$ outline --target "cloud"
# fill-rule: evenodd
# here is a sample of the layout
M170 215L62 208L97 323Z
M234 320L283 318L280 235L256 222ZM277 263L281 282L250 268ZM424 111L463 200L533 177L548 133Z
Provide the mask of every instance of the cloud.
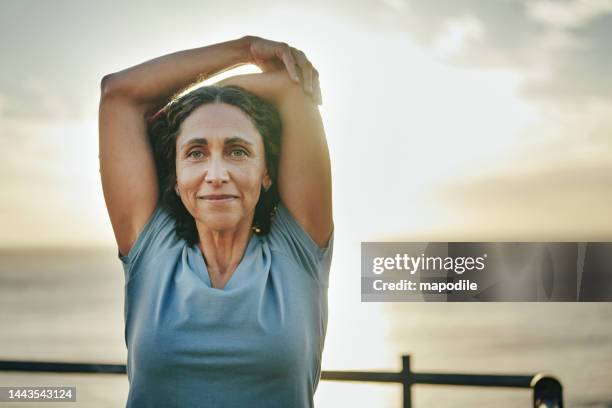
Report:
M82 104L75 95L71 95L67 89L63 89L56 83L45 81L40 77L29 76L16 81L7 81L1 89L4 95L0 95L0 116L4 119L19 119L27 121L54 120L72 118L82 115Z
M516 172L500 172L453 183L440 189L437 195L439 201L453 202L449 210L453 215L455 225L453 239L466 240L476 240L480 239L509 241L548 240L608 241L612 225L609 215L609 209L612 204L612 192L609 187L612 171L612 163L599 163L592 165L585 163L559 163L555 166L538 170L521 168L523 163L516 161Z
M571 37L573 45L550 55L550 76L526 84L525 91L527 96L542 99L548 103L560 103L568 105L572 108L578 108L585 103L603 99L612 101L612 78L609 74L612 70L612 49L609 45L609 40L612 36L612 14L598 17L589 23L576 28L568 29L565 34Z
M449 21L444 32L439 36L434 47L436 54L443 56L449 56L460 52L464 47L466 43L480 39L482 36L484 31L482 23L477 19L471 16Z
M453 6L448 1L424 2L426 6L411 9L416 12L421 12L425 22L431 22L436 31L421 31L421 39L426 32L431 41L444 35L444 27L457 16L467 15L479 22L481 34L475 40L466 42L459 53L455 57L454 62L465 66L500 67L515 69L527 77L523 89L525 96L546 103L560 103L575 107L586 102L598 99L612 100L612 78L608 73L612 71L612 49L609 45L609 40L612 36L612 1L533 2L505 1L484 1L469 0L456 2Z
M612 0L587 0L561 1L541 0L543 1L533 1L526 4L528 15L535 20L559 28L575 28L586 24L596 17L612 12Z
M612 77L606 74L612 70L612 49L608 44L612 28L609 17L612 10L612 0L576 0L570 1L534 0L435 0L429 1L391 0L352 2L346 0L337 2L317 0L308 6L338 19L349 20L383 31L400 30L425 47L436 49L444 56L453 56L454 63L467 66L521 70L529 79L525 86L525 96L548 102L558 100L581 102L593 98L612 98ZM0 17L0 45L4 57L3 76L0 80L0 90L19 106L36 101L18 97L21 83L15 78L33 77L48 82L51 91L69 112L83 112L79 98L97 93L96 85L101 75L153 56L161 44L176 44L177 38L190 46L195 43L196 28L210 27L210 15L216 15L215 27L227 29L238 11L266 15L280 8L272 2L260 2L257 7L244 1L225 6L215 3L188 2L182 8L160 2L132 4L120 3L123 17L109 32L106 22L114 19L119 3L100 3L92 14L90 7L76 2L60 1L45 3L24 1L2 3ZM47 101L48 108L35 108L39 114L59 108L57 102ZM142 45L136 50L122 46L129 30L131 43ZM28 64L34 56L45 64ZM40 47L42 37L46 46Z
M601 99L612 100L612 77L608 73L612 71L612 49L609 45L609 40L612 36L612 0L535 1L531 0L465 0L399 1L364 2L353 8L346 2L343 11L348 18L357 18L364 24L379 26L385 25L384 29L403 30L414 41L424 47L443 51L442 56L451 57L449 62L465 67L513 69L522 74L526 79L523 90L525 96L539 102L549 104L565 104L574 108L586 102ZM382 14L386 15L384 19L378 18Z

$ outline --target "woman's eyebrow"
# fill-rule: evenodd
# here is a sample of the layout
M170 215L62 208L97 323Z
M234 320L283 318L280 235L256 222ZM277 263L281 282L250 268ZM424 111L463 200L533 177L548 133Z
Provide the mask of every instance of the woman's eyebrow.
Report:
M238 144L244 144L248 146L253 146L253 143L250 142L240 137L236 136L235 137L231 137L226 139L224 142L225 145Z
M208 145L208 143L207 139L203 138L192 138L183 143L182 147L184 147L195 144L196 145Z
M224 139L224 144L226 145L239 144L243 144L249 146L253 146L253 143L246 140L246 139L236 136ZM205 138L198 137L190 139L183 143L181 147L184 148L193 145L202 145L207 146L209 141Z

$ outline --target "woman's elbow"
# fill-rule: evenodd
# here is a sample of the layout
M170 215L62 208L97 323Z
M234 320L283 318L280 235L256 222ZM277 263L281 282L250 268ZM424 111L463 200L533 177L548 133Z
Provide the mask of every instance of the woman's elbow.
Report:
M115 89L114 80L113 74L106 74L102 79L100 84L101 98L102 99L104 99L110 96L111 96Z
M126 88L120 76L116 73L112 73L106 75L102 78L100 86L101 90L101 99L105 99L119 95L126 95Z

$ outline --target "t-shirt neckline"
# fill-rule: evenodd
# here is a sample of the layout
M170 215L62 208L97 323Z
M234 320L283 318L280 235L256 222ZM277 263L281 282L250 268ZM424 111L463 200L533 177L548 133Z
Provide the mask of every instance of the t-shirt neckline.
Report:
M195 244L188 248L189 253L194 261L195 272L199 274L209 289L221 292L227 292L233 289L247 265L255 250L255 247L259 240L259 236L253 233L249 240L243 256L240 262L223 288L217 288L213 287L206 263L205 263L203 254L197 244Z

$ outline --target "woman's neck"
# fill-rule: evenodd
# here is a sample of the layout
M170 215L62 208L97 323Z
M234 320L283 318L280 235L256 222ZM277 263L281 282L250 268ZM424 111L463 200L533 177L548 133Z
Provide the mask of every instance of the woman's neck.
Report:
M201 226L197 229L200 240L199 247L203 254L211 281L213 287L222 289L229 280L245 254L248 243L252 235L252 228L239 227L234 230L215 231Z

